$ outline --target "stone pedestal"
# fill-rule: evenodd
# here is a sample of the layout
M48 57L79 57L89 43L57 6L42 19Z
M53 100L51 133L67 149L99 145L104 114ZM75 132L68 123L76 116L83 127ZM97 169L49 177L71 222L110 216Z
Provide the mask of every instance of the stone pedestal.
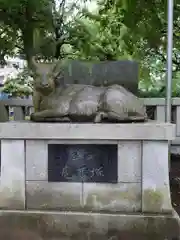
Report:
M152 122L148 123L124 124L74 124L15 122L0 123L1 152L0 203L0 228L7 222L16 232L16 223L11 221L11 217L15 218L25 231L31 229L30 221L33 222L32 233L37 232L37 239L46 239L38 227L38 223L46 226L51 235L48 239L53 239L57 235L59 240L81 239L86 240L113 239L136 239L132 237L137 235L137 239L152 239L163 239L179 236L179 218L172 208L170 195L168 161L168 141L174 139L175 133L175 126L171 124ZM87 145L100 146L116 146L117 151L114 159L109 158L109 161L117 161L117 170L112 174L117 174L116 182L108 182L108 178L100 182L94 181L78 181L74 180L60 181L51 181L49 177L49 160L48 146L53 144L83 146ZM109 172L113 170L109 164ZM103 159L101 165L103 168Z

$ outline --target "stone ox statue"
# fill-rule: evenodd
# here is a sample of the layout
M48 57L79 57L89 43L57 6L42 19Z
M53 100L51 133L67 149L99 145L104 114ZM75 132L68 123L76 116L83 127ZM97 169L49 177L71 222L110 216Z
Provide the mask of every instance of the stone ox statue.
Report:
M126 122L147 121L147 116L143 103L139 98L123 87L117 84L106 86L97 86L78 84L65 84L63 80L63 71L61 71L61 62L59 61L51 64L43 63L37 63L33 57L32 64L33 68L34 88L33 100L34 108L34 113L31 114L31 121L42 122L50 121L61 122L92 122L96 123L105 122Z

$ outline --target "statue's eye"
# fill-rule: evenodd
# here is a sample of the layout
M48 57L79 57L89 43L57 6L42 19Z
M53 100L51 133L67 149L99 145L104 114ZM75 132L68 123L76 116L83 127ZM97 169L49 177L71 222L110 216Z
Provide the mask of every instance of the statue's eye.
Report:
M52 78L52 74L47 74L48 79L49 78Z
M36 73L33 75L37 78L41 76L37 73Z

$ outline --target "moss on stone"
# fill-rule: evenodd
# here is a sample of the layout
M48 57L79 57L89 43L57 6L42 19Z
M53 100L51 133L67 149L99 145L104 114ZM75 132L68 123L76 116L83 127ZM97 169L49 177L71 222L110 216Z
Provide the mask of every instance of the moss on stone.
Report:
M163 196L162 191L158 190L148 189L143 192L143 203L146 210L149 210L149 212L157 212L155 211L159 212L160 210L160 213L162 208L163 202Z

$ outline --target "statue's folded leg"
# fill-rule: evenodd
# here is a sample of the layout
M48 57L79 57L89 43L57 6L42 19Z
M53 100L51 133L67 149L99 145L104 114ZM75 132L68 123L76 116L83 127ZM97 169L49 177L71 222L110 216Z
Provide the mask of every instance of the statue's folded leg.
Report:
M94 123L99 123L103 122L104 118L105 119L109 122L144 122L145 120L144 116L128 116L128 113L123 113L120 115L114 112L106 112L100 111L99 113L98 111L94 119Z
M108 115L108 119L111 120L116 120L117 122L121 122L125 123L128 122L126 123L133 122L145 122L146 120L145 116L142 115L142 116L139 115L138 117L138 114L134 116L129 116L128 113L124 113L120 115L115 112L108 112L107 115Z
M36 112L31 114L30 119L32 121L38 121L36 122L44 121L42 122L50 121L54 121L59 122L57 121L61 122L70 121L70 119L59 111L57 110L59 109L47 109L49 110L39 111L41 112Z
M107 117L107 113L103 112L97 112L97 113L94 119L94 123L101 123L103 119L103 118Z
M94 119L94 123L100 123L104 121L102 120L106 120L108 122L113 122L115 121L120 122L126 119L127 119L127 115L123 114L120 117L117 113L111 112L106 112L100 111L99 113L98 111Z

